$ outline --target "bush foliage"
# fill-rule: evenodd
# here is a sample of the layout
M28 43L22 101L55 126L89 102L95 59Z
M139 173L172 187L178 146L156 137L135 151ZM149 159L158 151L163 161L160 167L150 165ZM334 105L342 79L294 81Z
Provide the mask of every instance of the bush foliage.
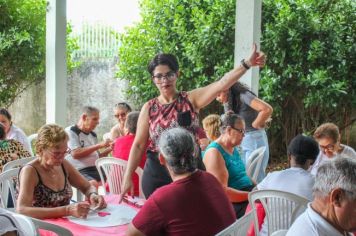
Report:
M346 128L351 129L351 125L356 118L352 116L356 106L356 78L355 74L356 52L356 46L355 42L356 28L354 22L356 22L356 2L351 0L324 1L320 0L302 0L296 1L288 0L275 0L271 1L264 1L263 10L262 46L269 56L267 67L262 71L261 96L274 107L274 124L269 136L278 144L282 139L285 144L297 133L312 133L317 126L326 121L337 123L342 131Z
M344 128L356 121L352 116L356 103L355 90L356 86L355 71L355 16L356 2L351 0L264 0L262 11L262 35L261 48L268 56L267 66L261 71L260 96L274 107L273 122L269 134L274 156L285 154L285 148L290 139L298 133L311 133L316 126L325 121L332 121ZM235 0L143 0L141 4L142 20L121 35L121 46L119 50L118 77L129 81L128 95L139 105L158 94L145 69L150 59L158 52L169 52L178 56L182 74L177 84L179 90L188 90L205 85L220 77L233 67L235 15ZM273 148L274 143L279 145Z
M8 106L14 101L15 97L25 89L29 85L35 82L42 81L45 77L45 44L46 26L45 22L46 18L46 0L0 0L0 91L0 106ZM76 39L68 38L67 42L68 54L67 61L70 71L75 65L71 59L71 53L77 46ZM68 25L67 30L69 35L72 28Z
M129 87L128 94L132 96L139 105L158 94L151 81L150 76L146 69L148 62L159 52L167 52L175 54L178 58L181 69L181 76L177 83L179 89L188 90L205 85L219 77L232 68L233 64L234 42L234 24L235 0L224 0L220 1L206 0L170 0L166 1L156 0L143 0L141 3L141 13L142 21L138 23L135 27L130 28L121 37L121 46L119 50L119 68L118 77L129 81Z

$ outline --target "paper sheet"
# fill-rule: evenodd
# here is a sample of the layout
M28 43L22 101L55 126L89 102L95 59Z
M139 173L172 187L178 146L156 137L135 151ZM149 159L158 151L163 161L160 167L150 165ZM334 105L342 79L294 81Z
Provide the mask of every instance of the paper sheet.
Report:
M87 219L83 219L72 217L68 217L68 220L74 223L81 225L93 227L109 227L122 225L130 223L131 221L137 213L137 211L128 206L124 205L118 205L108 204L106 208L100 211L110 212L111 214L104 217L100 217L97 213L90 211L87 217Z

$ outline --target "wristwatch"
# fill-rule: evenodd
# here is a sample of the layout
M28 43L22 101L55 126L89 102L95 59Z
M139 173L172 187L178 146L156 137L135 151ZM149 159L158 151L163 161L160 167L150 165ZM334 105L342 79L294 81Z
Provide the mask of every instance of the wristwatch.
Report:
M245 59L243 59L241 60L241 64L246 70L250 69L250 65L249 67L245 61Z

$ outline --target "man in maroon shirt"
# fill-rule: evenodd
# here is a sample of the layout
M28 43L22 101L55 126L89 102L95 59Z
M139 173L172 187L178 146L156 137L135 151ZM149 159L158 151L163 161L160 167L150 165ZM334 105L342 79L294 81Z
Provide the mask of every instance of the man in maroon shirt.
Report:
M160 161L162 165L166 166L172 178L173 182L156 190L150 197L129 226L127 233L128 236L138 235L202 235L206 236L210 235L214 235L229 226L236 220L234 211L222 187L216 179L210 174L196 169L196 165L194 156L195 152L194 139L190 133L183 128L173 128L162 133L159 143L160 157Z

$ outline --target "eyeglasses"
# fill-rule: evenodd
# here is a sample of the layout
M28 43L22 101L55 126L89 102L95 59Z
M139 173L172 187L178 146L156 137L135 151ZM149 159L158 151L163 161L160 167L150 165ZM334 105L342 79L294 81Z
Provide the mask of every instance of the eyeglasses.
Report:
M117 118L121 117L125 117L126 115L126 113L121 113L113 115Z
M57 157L58 156L62 156L68 154L70 154L72 150L69 148L64 152L53 152L49 150L47 150L51 155Z
M237 131L242 134L245 134L246 130L245 132L245 129L241 129L230 126L231 128Z
M174 80L176 77L176 73L173 71L169 71L168 73L164 74L159 74L161 73L152 76L152 78L156 80L156 83L162 83L164 78L168 81Z
M321 145L319 145L320 149L324 150L333 151L335 147L335 145L333 144L329 144L325 146Z

